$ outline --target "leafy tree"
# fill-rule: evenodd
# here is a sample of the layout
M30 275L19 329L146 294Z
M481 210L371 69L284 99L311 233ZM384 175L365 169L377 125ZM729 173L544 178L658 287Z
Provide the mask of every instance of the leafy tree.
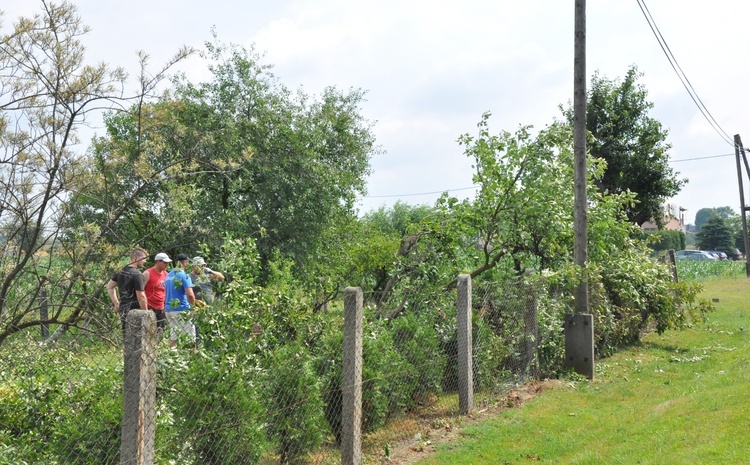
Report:
M123 70L102 64L88 65L84 62L84 48L81 39L88 31L71 3L53 4L42 0L42 13L30 18L19 18L11 32L0 37L0 144L3 162L0 166L0 226L2 230L0 280L0 345L10 334L42 324L59 324L58 330L74 326L86 316L95 328L109 316L96 313L104 279L98 271L101 261L111 263L113 254L123 252L106 247L102 240L102 231L109 231L123 215L124 207L138 195L139 186L132 186L105 220L97 223L79 222L76 229L63 228L64 221L71 213L68 202L92 188L87 173L88 157L78 151L79 131L93 112L109 107L117 107L129 101L142 101L153 92L170 65L191 53L184 48L159 72L150 75L145 68L148 58L141 54L140 89L130 97L124 96L125 74ZM39 317L40 301L48 307L47 318Z
M705 250L716 250L724 252L728 255L734 250L734 235L731 229L725 220L718 216L711 216L704 224L700 232L697 233L697 243L699 248Z
M209 171L192 176L196 194L192 202L206 230L232 231L256 238L263 267L276 255L293 260L297 267L316 255L324 231L352 214L356 196L364 191L370 156L377 152L370 123L361 116L359 108L364 99L364 92L355 90L344 92L328 87L317 99L300 91L293 93L281 84L253 50L209 42L204 56L209 59L213 81L194 85L184 80L177 81L175 94L181 104L174 116L184 130L183 139L198 139L212 133L202 153L208 163L224 163L236 167L231 173ZM199 234L209 245L213 237L209 234ZM180 148L166 146L167 151Z
M653 218L660 226L663 221L662 206L666 200L678 193L687 180L679 178L669 165L669 145L666 141L668 132L659 121L647 114L654 104L647 100L648 94L644 86L636 82L641 75L635 66L631 66L623 80L610 80L595 73L592 79L587 105L587 129L590 133L589 149L592 156L606 161L607 166L602 177L596 180L596 185L600 191L615 194L630 191L637 194L636 203L626 207L625 212L630 221L640 225ZM572 109L567 109L566 116L572 126Z
M731 220L734 218L740 221L738 216L730 206L724 206L726 207L710 208L702 208L696 213L695 224L696 230L700 231L702 226L707 220L713 216L718 216L725 220Z

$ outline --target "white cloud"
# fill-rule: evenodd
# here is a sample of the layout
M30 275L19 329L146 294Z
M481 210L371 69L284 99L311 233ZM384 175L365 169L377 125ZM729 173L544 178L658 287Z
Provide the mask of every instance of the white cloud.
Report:
M541 128L560 115L557 106L573 99L573 3L556 0L375 1L311 0L256 2L177 0L113 2L77 0L82 17L94 30L86 40L93 59L134 68L136 49L150 52L155 67L184 44L200 47L215 25L221 41L249 45L254 43L281 81L291 88L303 87L308 93L318 93L327 85L368 90L363 112L368 119L378 121L374 131L387 153L374 158L369 190L374 195L428 192L465 187L471 180L470 164L455 141L462 132L474 133L482 112L492 111L492 131L514 130L523 123ZM622 77L630 65L637 64L654 105L653 113L670 131L673 159L695 158L732 152L698 111L661 51L636 2L605 0L587 3L587 74L597 71L610 78ZM733 0L648 0L648 6L672 52L706 106L729 134L741 133L747 121L744 101L750 54L746 23L750 4ZM734 157L675 163L673 167L692 180L675 200L693 213L702 207L730 205L737 210L739 204ZM6 4L6 26L18 13L38 11L39 1ZM181 68L194 79L207 79L200 60L190 60ZM396 202L396 197L363 199L363 208ZM423 203L437 196L408 196L402 200ZM471 195L471 191L458 191L455 195Z

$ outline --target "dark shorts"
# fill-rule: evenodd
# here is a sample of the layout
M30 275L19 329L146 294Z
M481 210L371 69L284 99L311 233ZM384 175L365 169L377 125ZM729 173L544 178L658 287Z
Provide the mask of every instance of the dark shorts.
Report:
M157 325L157 329L162 329L163 331L166 327L166 321L164 309L155 309L151 308L152 311L155 312Z

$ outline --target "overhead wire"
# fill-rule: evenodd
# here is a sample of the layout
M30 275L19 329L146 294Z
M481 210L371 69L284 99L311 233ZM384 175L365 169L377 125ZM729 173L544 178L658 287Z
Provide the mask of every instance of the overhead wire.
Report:
M441 194L445 192L452 192L476 189L480 188L482 185L473 185L475 186L451 189L446 189L435 191L411 193L382 195L366 196L362 197L367 199L380 198L384 198L405 197L427 195ZM673 163L703 160L735 156L734 152L725 154L713 155L689 158L669 160L669 163Z
M639 6L651 30L673 69L693 101L706 120L722 139L730 145L734 146L734 140L723 129L716 120L700 98L689 80L674 56L666 41L661 33L644 0L637 0ZM479 185L469 187L436 191L402 194L366 196L363 198L389 198L441 194L444 192L453 192L479 188ZM672 160L668 161L672 163L692 161L732 156L736 155L734 153Z
M702 101L695 90L674 56L671 51L649 11L644 0L637 0L643 14L664 53L681 82L694 102L705 118L721 138L730 145L734 146L733 138L728 135L718 123Z

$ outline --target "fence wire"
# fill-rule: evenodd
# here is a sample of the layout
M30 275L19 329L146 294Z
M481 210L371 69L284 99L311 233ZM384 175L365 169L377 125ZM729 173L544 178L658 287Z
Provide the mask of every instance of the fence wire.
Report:
M113 322L108 328L71 328L54 343L47 343L38 330L20 331L0 346L0 464L117 464L133 454L151 464L257 464L290 463L330 464L341 463L342 405L343 316L335 308L318 316L316 323L284 321L221 308L221 301L216 308L192 315L198 329L197 342L183 337L171 348L168 336L150 325L131 328L134 340L124 339L119 325ZM387 310L371 305L364 309L361 422L363 463L397 463L407 453L422 450L443 434L459 427L465 418L459 414L455 291L431 294L422 292L404 298L399 308ZM548 290L520 281L484 284L474 288L472 337L474 412L504 404L510 391L527 382L559 358L561 330ZM149 438L135 446L131 438Z

